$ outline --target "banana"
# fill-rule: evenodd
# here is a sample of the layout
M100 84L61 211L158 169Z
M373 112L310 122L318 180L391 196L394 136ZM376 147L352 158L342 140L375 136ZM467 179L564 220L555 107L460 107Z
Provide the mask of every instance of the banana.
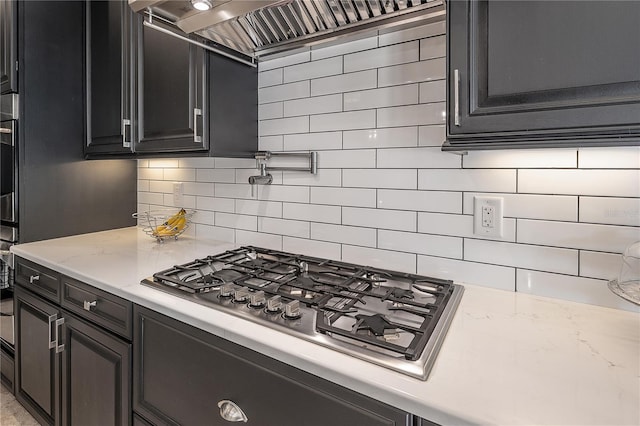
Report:
M186 227L186 212L184 208L181 208L179 212L174 215L161 225L157 226L153 232L153 236L159 237L172 236L176 235Z

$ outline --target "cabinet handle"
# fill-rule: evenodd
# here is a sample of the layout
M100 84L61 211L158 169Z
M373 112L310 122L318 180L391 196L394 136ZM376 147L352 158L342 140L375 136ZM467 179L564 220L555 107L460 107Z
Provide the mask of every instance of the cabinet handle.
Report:
M52 328L57 318L57 314L53 314L48 317L48 348L51 349L57 346L57 337L54 341L52 338ZM56 337L57 335L57 328L55 332L56 333Z
M202 136L198 134L198 128L197 124L198 118L202 116L202 110L198 108L194 108L193 124L194 130L194 142L199 143L202 141Z
M131 136L130 132L131 126L131 120L129 119L123 119L122 122L122 141L123 147L128 148L132 147L131 146ZM129 133L127 133L127 128L129 129Z
M97 304L97 300L92 301L90 302L85 300L84 302L83 300L83 306L84 310L89 311L91 311L91 307L95 307Z
M244 412L241 410L239 406L232 401L228 400L222 400L218 402L218 406L220 410L220 416L225 420L231 422L247 422L248 419Z
M63 344L58 345L59 337L59 327L63 324L64 324L65 320L64 318L60 318L55 321L55 337L56 353L59 353L63 351L65 345Z
M459 94L459 82L460 78L458 69L455 69L454 72L454 126L460 126L460 115Z
M31 275L29 278L29 283L32 284L35 282L40 280L40 276L38 275Z

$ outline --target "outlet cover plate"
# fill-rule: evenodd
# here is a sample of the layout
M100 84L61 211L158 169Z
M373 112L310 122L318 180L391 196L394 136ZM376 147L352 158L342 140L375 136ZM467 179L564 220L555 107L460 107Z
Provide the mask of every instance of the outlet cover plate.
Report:
M177 207L183 207L184 201L184 186L182 182L173 182L173 205Z
M474 235L502 238L503 234L503 207L504 199L501 197L496 197L474 196ZM491 211L492 216L488 221L491 225L487 226L487 219L483 220L483 211L486 215L487 210Z

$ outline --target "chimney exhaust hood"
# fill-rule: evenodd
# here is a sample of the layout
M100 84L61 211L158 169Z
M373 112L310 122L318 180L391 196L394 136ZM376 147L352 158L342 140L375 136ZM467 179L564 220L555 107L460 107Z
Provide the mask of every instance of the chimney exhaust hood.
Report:
M190 0L127 0L133 11L146 15L150 20L156 18L181 37L191 35L190 39L204 40L206 45L221 45L238 54L240 60L253 62L283 52L338 40L348 36L391 28L396 29L420 25L445 20L444 0L207 0L212 5L209 10L203 11L196 9Z

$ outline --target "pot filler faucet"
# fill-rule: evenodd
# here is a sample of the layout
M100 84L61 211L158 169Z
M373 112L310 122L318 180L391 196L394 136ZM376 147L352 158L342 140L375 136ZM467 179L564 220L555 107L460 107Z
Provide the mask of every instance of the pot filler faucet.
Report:
M317 152L297 153L299 152L280 152L260 151L255 153L256 166L260 171L259 175L249 176L248 181L251 186L251 195L253 198L255 185L268 185L272 183L274 177L268 172L273 171L292 171L307 172L313 174L317 174ZM285 157L306 159L308 162L308 166L304 167L281 166L277 167L268 167L267 163L271 157Z

